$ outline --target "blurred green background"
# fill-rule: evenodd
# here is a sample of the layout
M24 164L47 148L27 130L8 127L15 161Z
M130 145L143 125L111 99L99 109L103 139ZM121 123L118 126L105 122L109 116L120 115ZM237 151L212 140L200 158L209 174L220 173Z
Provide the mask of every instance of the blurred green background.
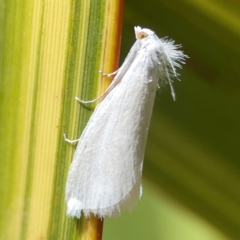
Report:
M156 98L145 157L143 176L143 196L132 213L124 213L121 218L105 220L103 239L119 240L126 239L196 240L240 239L240 144L240 1L234 0L225 0L196 1L192 0L168 1L160 0L142 1L130 0L125 3L121 59L121 63L135 40L133 27L137 25L152 29L160 37L168 37L174 39L177 44L182 44L182 49L190 58L179 72L181 81L175 81L174 86L177 98L173 103L169 89L160 90Z

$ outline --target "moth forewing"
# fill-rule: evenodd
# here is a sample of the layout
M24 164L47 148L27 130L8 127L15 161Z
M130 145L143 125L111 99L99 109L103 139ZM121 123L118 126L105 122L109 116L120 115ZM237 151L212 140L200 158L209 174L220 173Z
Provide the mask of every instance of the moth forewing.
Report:
M136 41L122 66L118 71L112 83L106 91L92 115L79 140L75 154L68 175L66 189L67 215L80 218L82 211L87 217L92 213L100 217L113 216L117 216L125 209L132 209L141 196L141 190L142 168L148 132L156 91L159 83L160 85L168 83L171 85L171 78L179 61L185 59L183 53L172 46L163 46L173 43L161 41L151 30L135 27ZM167 48L175 52L166 52Z

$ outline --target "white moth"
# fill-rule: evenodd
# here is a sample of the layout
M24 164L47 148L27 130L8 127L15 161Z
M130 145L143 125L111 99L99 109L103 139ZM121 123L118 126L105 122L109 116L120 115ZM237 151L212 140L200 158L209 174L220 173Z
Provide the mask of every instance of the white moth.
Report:
M66 141L71 142L78 141L77 147L68 175L66 186L67 215L74 217L80 218L82 211L87 218L92 213L100 217L113 216L117 216L125 209L132 209L142 194L141 180L142 176L142 170L145 148L154 101L157 88L169 83L174 100L175 96L172 84L172 78L177 77L176 68L181 66L186 57L179 49L180 45L174 45L174 41L163 39L159 39L152 30L139 27L135 27L136 42L132 47L122 66L114 74L117 74L109 87L101 97L91 101L85 102L77 98L78 101L85 103L101 100L92 115L79 140L69 141L64 134Z

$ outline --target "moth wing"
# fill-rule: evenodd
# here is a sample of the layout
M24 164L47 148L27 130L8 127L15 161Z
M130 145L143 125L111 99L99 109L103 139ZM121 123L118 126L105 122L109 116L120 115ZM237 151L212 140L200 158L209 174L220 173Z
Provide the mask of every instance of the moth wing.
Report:
M136 203L141 195L141 183L142 167L148 130L157 86L158 78L157 73L148 71L147 65L148 58L138 53L135 60L124 74L118 73L123 76L117 81L118 75L116 77L117 84L97 106L80 138L69 172L66 189L67 214L71 216L80 218L82 209L87 217L91 212L101 217L118 215L125 208L131 209Z

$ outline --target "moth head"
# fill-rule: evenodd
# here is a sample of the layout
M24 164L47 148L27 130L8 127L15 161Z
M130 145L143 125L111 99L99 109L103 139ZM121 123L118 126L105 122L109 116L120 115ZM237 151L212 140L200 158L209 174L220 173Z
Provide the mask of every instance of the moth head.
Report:
M139 40L147 38L149 36L154 35L154 32L148 29L139 27L140 26L138 26L134 28L135 32L136 39Z

